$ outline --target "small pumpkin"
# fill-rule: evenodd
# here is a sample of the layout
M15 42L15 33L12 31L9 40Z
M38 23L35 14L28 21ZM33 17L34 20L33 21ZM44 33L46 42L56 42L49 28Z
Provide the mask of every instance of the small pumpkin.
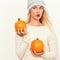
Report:
M40 53L44 51L44 45L42 41L43 40L39 40L38 38L34 40L31 42L31 48L32 52L36 51L36 53Z
M20 30L18 31L23 30L26 28L26 24L25 21L21 20L20 19L19 17L17 22L16 20L15 26L15 30L17 31Z

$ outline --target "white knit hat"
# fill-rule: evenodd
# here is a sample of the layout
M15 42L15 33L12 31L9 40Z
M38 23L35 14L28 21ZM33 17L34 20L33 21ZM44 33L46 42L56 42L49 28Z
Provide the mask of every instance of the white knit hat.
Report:
M27 9L28 11L35 5L45 6L45 4L43 0L28 0L27 5Z

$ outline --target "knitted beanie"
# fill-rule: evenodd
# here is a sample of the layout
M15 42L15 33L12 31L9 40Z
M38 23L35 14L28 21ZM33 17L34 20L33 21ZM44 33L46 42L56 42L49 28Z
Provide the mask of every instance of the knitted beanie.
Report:
M27 8L28 12L34 5L39 5L44 7L45 5L44 1L42 0L28 0L27 4Z

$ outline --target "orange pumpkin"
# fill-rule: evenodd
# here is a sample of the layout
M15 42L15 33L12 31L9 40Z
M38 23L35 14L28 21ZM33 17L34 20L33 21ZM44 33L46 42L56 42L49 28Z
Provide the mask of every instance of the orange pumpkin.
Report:
M18 20L15 24L15 30L17 31L20 30L18 31L23 30L26 28L26 24L25 21L21 20L20 19L19 17Z
M44 48L44 45L42 41L38 39L34 40L33 40L31 44L31 48L32 52L36 51L36 53L40 53L43 52Z

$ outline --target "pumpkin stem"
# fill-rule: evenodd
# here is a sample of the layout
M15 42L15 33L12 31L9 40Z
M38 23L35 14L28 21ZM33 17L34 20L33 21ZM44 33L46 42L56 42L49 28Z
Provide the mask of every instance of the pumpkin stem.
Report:
M18 18L18 21L20 21L20 18Z
M35 39L39 40L39 38L37 38Z

